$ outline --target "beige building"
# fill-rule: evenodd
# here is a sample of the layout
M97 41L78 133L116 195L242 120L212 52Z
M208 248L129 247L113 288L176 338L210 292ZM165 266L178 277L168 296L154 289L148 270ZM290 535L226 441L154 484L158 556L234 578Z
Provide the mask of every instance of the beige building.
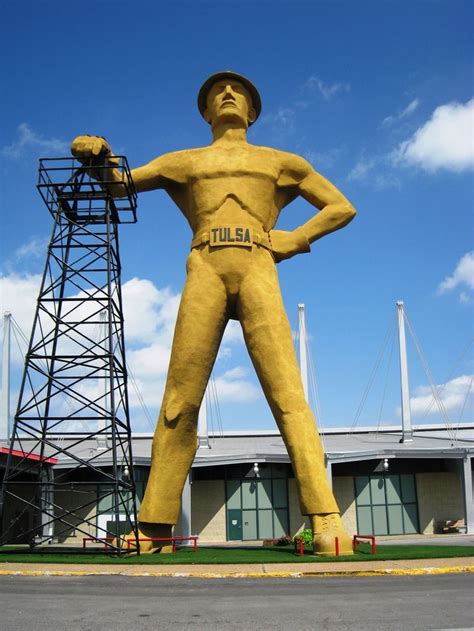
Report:
M418 533L429 534L440 531L447 521L455 520L462 531L474 532L472 477L472 457L474 450L474 426L465 424L451 430L439 425L415 426L412 442L401 442L400 428L360 428L356 430L332 429L324 433L323 440L327 456L327 468L346 528L352 534L398 535ZM226 432L201 441L183 496L181 519L175 531L184 535L197 534L203 543L276 539L286 534L293 535L308 525L299 510L295 481L288 455L278 431ZM51 480L60 477L64 484L54 487L56 511L66 516L54 525L54 534L58 542L81 543L84 536L100 537L104 528L109 529L115 520L110 493L103 492L106 487L93 481L90 471L72 466L71 462L52 458L49 463ZM133 460L138 499L142 497L150 465L151 433L133 436ZM10 500L4 511L2 534L29 530L33 522L33 515ZM99 447L89 439L78 443L76 456L89 455ZM84 507L80 516L85 520L67 518L68 510L79 498ZM28 477L35 470L28 466L28 475L18 481L18 495L24 497L29 493ZM106 473L112 463L98 451L95 465ZM0 446L0 463L5 462L9 449ZM44 536L51 534L52 525L44 524ZM130 526L124 521L121 529L127 530Z

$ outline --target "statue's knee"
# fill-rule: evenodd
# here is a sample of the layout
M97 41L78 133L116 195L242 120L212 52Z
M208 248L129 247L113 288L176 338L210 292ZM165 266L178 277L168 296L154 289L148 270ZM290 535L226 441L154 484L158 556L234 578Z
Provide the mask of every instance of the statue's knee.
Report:
M170 426L177 425L182 420L195 421L198 415L199 407L188 400L177 390L173 390L166 401L164 413L165 422Z
M280 422L289 424L300 421L300 420L312 415L309 407L306 401L295 401L290 401L290 405L288 402L277 404L275 405L276 411L275 413L276 417L280 419Z

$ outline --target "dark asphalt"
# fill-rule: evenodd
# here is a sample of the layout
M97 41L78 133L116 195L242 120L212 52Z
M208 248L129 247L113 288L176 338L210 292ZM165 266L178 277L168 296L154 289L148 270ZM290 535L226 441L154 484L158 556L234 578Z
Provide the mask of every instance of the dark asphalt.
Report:
M66 630L97 631L190 629L263 629L301 631L308 629L378 629L474 629L474 574L452 574L431 576L402 576L258 579L221 579L101 576L75 577L38 577L0 576L0 628L4 631Z

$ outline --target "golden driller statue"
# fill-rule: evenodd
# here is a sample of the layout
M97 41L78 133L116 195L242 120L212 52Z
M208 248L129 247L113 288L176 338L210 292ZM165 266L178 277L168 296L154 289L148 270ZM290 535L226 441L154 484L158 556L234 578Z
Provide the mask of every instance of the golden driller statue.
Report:
M352 553L351 542L342 525L338 508L326 476L323 451L314 419L305 398L292 341L291 332L282 300L275 263L310 250L310 243L350 223L356 212L345 197L302 158L293 154L249 144L246 137L248 127L255 122L261 110L261 101L257 89L247 78L229 71L214 74L203 84L198 97L198 109L211 127L213 138L209 146L165 154L131 172L137 192L164 188L187 219L193 233L190 255L187 260L187 277L177 319L165 392L153 443L151 472L139 516L139 531L144 538L169 536L178 518L182 490L197 448L197 422L199 409L227 322L231 317L240 321L249 353L289 454L296 478L302 514L309 515L314 535L314 549L317 554L333 554L337 535L342 553ZM292 231L274 230L280 211L300 195L320 211L303 225ZM80 159L101 158L110 166L110 177L118 180L112 152L104 138L79 135L72 144L72 153ZM142 542L141 552L156 551L157 543ZM118 183L115 196L122 194Z

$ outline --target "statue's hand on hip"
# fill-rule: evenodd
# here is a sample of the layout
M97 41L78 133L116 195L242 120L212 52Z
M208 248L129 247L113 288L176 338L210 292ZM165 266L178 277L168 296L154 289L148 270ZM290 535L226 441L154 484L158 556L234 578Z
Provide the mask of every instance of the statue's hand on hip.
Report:
M271 242L272 250L275 260L277 263L283 260L290 258L294 255L310 251L310 244L300 228L293 231L273 230L270 231L269 236Z

